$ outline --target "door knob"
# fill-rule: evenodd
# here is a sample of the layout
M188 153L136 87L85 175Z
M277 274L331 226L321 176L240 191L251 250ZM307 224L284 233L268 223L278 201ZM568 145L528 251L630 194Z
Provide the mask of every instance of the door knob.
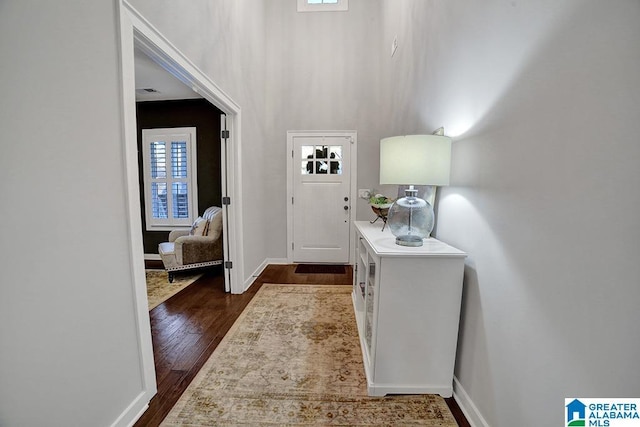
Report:
M346 211L350 209L349 208L346 204L344 207L345 212Z
M344 201L346 202L350 199L348 197L344 197Z

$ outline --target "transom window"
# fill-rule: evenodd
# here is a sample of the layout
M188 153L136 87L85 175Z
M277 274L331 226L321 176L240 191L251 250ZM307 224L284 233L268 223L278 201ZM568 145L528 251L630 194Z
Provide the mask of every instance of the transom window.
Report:
M310 145L301 146L301 175L327 174L342 175L342 146Z
M143 137L145 212L146 230L168 230L179 227L189 227L193 223L197 209L196 137L196 127L184 128L143 129Z
M297 0L297 8L298 12L309 12L332 11L348 11L348 0Z

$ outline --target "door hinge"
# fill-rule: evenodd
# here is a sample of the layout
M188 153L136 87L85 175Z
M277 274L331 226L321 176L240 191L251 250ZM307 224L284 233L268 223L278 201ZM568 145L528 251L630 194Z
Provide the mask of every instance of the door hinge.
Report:
M227 196L226 196L222 198L222 204L226 206L226 205L230 205L231 203L231 198Z
M291 200L292 200L292 204L294 204L294 197L292 197Z
M294 250L294 242L292 242L291 245L292 250Z
M294 150L291 151L292 155L292 160L294 157Z
M224 268L227 269L231 269L233 268L233 264L232 261L225 261L224 264Z
M224 139L228 139L230 135L229 130L222 130L221 133L221 138Z

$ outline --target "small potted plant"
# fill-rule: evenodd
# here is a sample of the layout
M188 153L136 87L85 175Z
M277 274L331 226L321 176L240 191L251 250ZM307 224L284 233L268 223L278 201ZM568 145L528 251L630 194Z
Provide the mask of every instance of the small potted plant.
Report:
M373 211L377 216L375 220L370 223L375 223L378 219L382 219L386 226L386 222L389 209L393 205L394 200L387 197L381 194L375 194L369 198L369 203ZM383 228L384 231L384 225Z

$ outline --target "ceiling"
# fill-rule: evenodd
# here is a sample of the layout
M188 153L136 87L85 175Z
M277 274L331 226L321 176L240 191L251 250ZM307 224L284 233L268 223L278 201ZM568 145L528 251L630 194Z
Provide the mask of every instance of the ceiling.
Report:
M203 98L189 87L173 76L156 63L148 56L138 49L134 49L135 67L135 79L136 101L152 101Z

